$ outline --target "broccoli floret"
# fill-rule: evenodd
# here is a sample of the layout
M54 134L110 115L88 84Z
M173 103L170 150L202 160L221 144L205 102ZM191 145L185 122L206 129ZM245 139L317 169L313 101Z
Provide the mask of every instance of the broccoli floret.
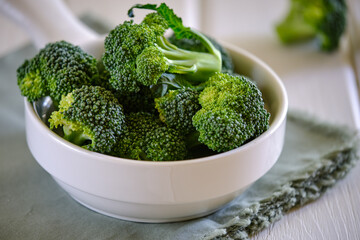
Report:
M125 108L123 109L125 114L129 114L131 112L143 112L156 113L155 105L154 100L154 93L150 88L145 86L141 86L139 92L120 92L115 90L110 83L109 80L111 77L109 72L105 68L102 61L98 61L99 77L99 81L98 85L112 92L118 100L121 105Z
M157 12L148 14L140 24L136 24L132 21L126 21L118 26L109 33L105 40L105 52L103 56L104 65L111 75L110 83L116 90L126 92L136 92L140 90L140 86L150 86L158 83L163 73L172 73L181 74L187 77L195 84L206 81L213 73L221 71L221 54L205 36L198 32L182 25L182 20L175 15L172 9L168 8L166 4L162 3L159 7L150 4L146 5L137 5L129 10L129 16L133 16L132 12L134 8L141 8L154 10ZM195 38L199 40L207 50L207 52L200 52L181 49L172 44L165 38L164 34L168 27L172 29L178 38Z
M270 115L266 110L264 106L264 102L260 91L255 84L245 77L241 76L234 76L224 73L218 73L209 79L204 89L200 94L199 101L202 107L193 118L193 124L198 132L200 133L199 140L213 150L220 152L227 151L238 147L256 137L268 129Z
M26 61L18 68L17 72L18 84L21 91L22 95L27 97L29 101L35 101L43 97L48 96L52 98L53 102L58 103L63 95L67 95L71 91L84 85L88 85L95 84L98 80L97 60L93 57L82 50L78 47L64 41L57 41L59 42L49 43L31 59Z
M192 51L205 52L207 52L207 50L198 39L193 38L191 39L184 39L186 38L178 39L173 33L168 39L170 42L180 48ZM214 39L208 36L206 36L211 42L214 46L216 48L220 51L222 59L222 67L221 72L224 72L231 73L234 71L234 67L232 59L230 55L226 49L219 43Z
M218 108L205 109L201 109L195 116L193 120L195 125L197 129L200 133L199 140L207 145L212 150L221 152L230 150L240 146L247 140L251 138L254 132L254 128L251 124L247 124L246 122L238 112L230 108L224 108L216 107Z
M46 86L46 82L43 79L41 75L41 71L39 67L40 65L38 57L31 60L25 60L23 64L17 69L17 82L20 89L22 95L27 97L28 101L32 102L37 100L47 95L48 93Z
M200 110L201 107L198 100L199 96L199 92L189 89L179 89L177 90L171 90L164 96L155 99L155 106L159 113L160 121L161 119L166 125L179 131L185 135L195 130L192 124L192 119L196 112Z
M123 106L124 107L124 111L127 115L128 114L132 112L148 112L153 114L157 113L155 106L154 97L153 93L150 88L143 86L141 86L139 92L134 93L132 92L128 92L124 93L120 92L115 92L116 97Z
M97 62L97 67L99 74L98 82L97 80L93 85L101 86L102 87L115 93L116 91L112 86L109 81L110 77L111 78L110 74L105 67L101 59Z
M182 135L180 135L178 131L168 127L159 120L157 116L144 112L138 112L136 113L130 113L126 118L127 131L125 131L124 135L118 142L113 152L113 155L121 157L139 160L166 161L181 160L185 158L186 154L186 145Z
M58 111L53 112L49 120L51 130L52 129L63 126L64 138L69 141L86 149L102 153L110 153L115 144L126 129L125 118L122 107L111 92L99 86L87 86L85 85L80 88L74 90L62 98L60 102Z
M346 26L346 19L347 7L344 0L291 0L288 14L276 27L277 33L281 41L287 44L316 38L322 51L332 51L338 48L340 38L344 31Z

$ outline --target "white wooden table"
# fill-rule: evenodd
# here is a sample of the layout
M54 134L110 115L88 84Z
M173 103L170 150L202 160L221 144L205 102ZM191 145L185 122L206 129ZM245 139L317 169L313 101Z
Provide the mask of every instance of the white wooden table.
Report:
M253 53L262 59L274 69L283 80L288 92L290 108L299 109L306 111L330 122L360 129L359 99L354 69L349 58L353 52L348 41L344 41L340 51L329 54L321 53L315 50L313 44L305 44L295 47L285 47L280 44L274 33L274 24L286 13L288 0L255 0L251 1L241 0L199 0L195 1L188 0L182 1L168 2L183 19L185 23L197 28L219 39L231 42ZM360 239L360 163L346 177L327 192L318 200L290 213L254 238L255 239L292 239L297 240L308 239L325 240L340 239L349 240ZM125 19L126 10L135 3L144 3L149 1L128 0L124 1L106 0L101 1L70 0L66 1L75 13L91 12L113 25L120 23ZM26 35L14 25L0 17L0 31L7 30L7 34L0 37L1 46L0 55L28 41ZM352 8L351 12L357 13L360 20L360 4L355 0L351 0L358 8ZM351 34L360 35L359 31Z

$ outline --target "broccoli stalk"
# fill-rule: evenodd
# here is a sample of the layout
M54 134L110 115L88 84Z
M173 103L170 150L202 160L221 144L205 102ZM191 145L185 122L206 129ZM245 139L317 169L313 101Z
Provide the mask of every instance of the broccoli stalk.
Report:
M192 81L197 81L202 82L207 80L215 72L220 72L222 65L222 58L221 53L213 44L208 37L197 31L188 27L183 26L181 18L177 17L173 11L163 2L158 8L156 5L148 4L143 5L139 4L132 7L128 12L129 17L134 17L133 10L136 8L154 10L159 14L148 14L142 22L148 26L157 28L159 24L166 27L167 25L173 30L176 37L178 38L197 39L207 52L184 50L170 43L163 34L158 35L156 41L156 47L164 54L165 60L169 65L168 72L172 73L185 74ZM165 24L160 22L165 21Z
M346 23L346 16L347 8L344 0L291 0L290 4L290 8L287 15L276 27L277 35L283 43L288 44L307 40L316 38L322 51L332 51L338 48L340 38L345 29Z
M203 52L191 51L182 49L172 44L163 36L159 36L157 39L156 46L164 55L165 60L168 66L167 72L171 73L184 74L189 79L195 83L200 82L206 81L216 71L221 71L221 56L219 56L220 52L213 46L205 36L195 30L191 30L196 34L197 38L202 40L201 42L206 48L209 52L207 53Z
M121 92L138 92L142 86L148 86L161 84L161 76L165 73L176 73L184 76L194 85L204 82L213 74L221 71L221 54L205 36L198 32L182 25L182 20L175 15L165 4L161 4L158 8L152 7L157 5L137 5L132 8L129 15L133 16L132 12L133 8L142 8L155 10L158 12L148 14L140 24L135 24L131 21L126 21L118 26L109 33L105 40L105 52L103 56L103 62L105 67L109 72L111 76L109 81L113 88ZM171 43L164 37L164 33L170 27L178 37L184 38L197 38L205 47L208 52L198 52L181 49Z
M173 33L168 39L170 42L180 48L193 51L202 52L208 52L208 51L200 41L201 40L195 39L197 38L185 39L184 38L178 39ZM233 73L234 71L234 67L232 59L230 55L226 49L214 39L208 36L206 36L216 48L220 51L222 60L222 72Z

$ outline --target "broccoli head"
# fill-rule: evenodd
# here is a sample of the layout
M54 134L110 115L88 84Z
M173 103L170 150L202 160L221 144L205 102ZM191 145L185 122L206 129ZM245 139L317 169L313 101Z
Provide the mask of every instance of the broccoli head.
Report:
M344 0L291 0L288 14L276 27L277 33L281 41L287 44L315 38L319 41L320 48L324 51L332 51L338 48L340 38L344 31L346 26L346 17L347 7Z
M253 82L243 76L234 76L224 73L217 73L209 79L204 89L200 94L199 101L202 107L193 117L193 124L198 132L200 133L199 140L213 150L220 152L227 151L238 147L256 137L268 129L270 115L265 108L261 92Z
M41 70L39 67L40 65L39 60L36 56L33 60L25 60L23 64L17 69L17 82L20 89L22 95L27 97L28 101L32 102L37 100L43 97L48 95L48 91L46 85L46 81L44 81L41 75Z
M182 89L174 90L170 90L167 94L161 97L155 99L155 106L159 113L160 120L167 124L166 125L179 131L185 135L195 130L192 124L192 119L196 112L200 110L201 107L198 100L199 96L199 92L195 91L191 89L186 89Z
M97 60L93 57L82 50L78 47L64 41L57 41L59 42L49 43L31 59L24 62L17 70L18 85L21 91L22 95L27 97L29 101L35 101L46 96L50 96L55 103L58 103L63 95L67 95L71 91L84 85L89 85L96 84L98 77Z
M122 107L111 92L99 86L87 86L85 85L80 88L74 90L62 98L60 102L58 111L53 112L49 120L51 130L52 129L61 126L63 127L64 137L67 140L86 149L102 153L110 153L115 144L126 129L125 118Z
M125 131L124 136L118 141L112 155L121 157L139 160L165 161L180 160L185 158L186 154L186 145L182 136L178 131L168 127L160 121L158 117L152 114L144 112L133 112L126 116L127 131Z
M128 114L132 112L147 112L155 114L157 112L155 108L154 96L153 93L150 88L143 86L141 86L139 92L126 92L124 93L115 91L114 94L122 105L123 105L125 114Z
M103 56L103 61L106 68L111 74L110 83L116 90L124 92L136 92L140 90L140 86L150 86L158 83L163 73L172 73L181 74L187 77L195 83L205 82L213 73L221 71L221 54L203 34L182 25L182 20L175 15L172 9L168 8L166 4L162 3L159 7L150 4L144 5L136 5L129 10L129 16L133 16L133 8L141 8L155 10L155 12L148 14L140 24L136 24L132 21L126 21L118 26L109 33L105 40L105 52ZM163 36L168 27L172 29L177 37L186 38L197 38L203 45L208 52L201 52L185 50L178 47L172 44Z
M195 115L193 120L195 125L197 129L200 133L199 140L205 144L211 149L215 151L227 151L235 148L240 146L246 141L251 138L254 132L254 126L251 124L247 124L246 122L238 112L230 108L226 108L216 107L217 108L206 109L202 109Z
M123 107L124 113L127 114L131 112L136 112L143 111L152 113L156 113L155 105L154 100L154 93L150 88L145 86L141 86L139 92L120 92L115 90L110 83L109 80L111 77L109 72L105 68L101 60L98 61L99 77L99 83L98 85L112 92L118 100Z

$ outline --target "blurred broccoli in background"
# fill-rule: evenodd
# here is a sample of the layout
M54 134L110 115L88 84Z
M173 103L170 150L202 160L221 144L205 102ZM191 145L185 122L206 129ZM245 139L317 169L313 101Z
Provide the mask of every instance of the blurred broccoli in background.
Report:
M18 84L22 95L27 97L30 102L35 101L46 96L50 96L54 103L58 103L63 95L67 95L71 91L84 85L92 85L98 83L98 77L97 60L92 56L86 53L78 47L64 41L57 41L59 42L50 43L40 50L38 54L31 59L26 61L18 68L17 73Z
M347 8L345 0L291 0L288 14L276 27L276 31L279 38L283 43L288 44L307 40L316 38L319 43L319 46L322 51L330 52L338 48L340 39L346 28L346 22Z

